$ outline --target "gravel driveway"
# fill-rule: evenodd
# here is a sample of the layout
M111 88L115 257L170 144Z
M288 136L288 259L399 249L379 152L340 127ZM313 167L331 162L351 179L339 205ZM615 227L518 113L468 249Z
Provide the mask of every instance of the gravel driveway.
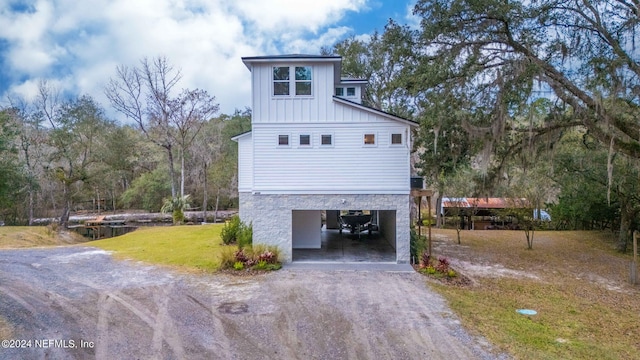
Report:
M5 359L345 359L489 359L496 357L483 349L486 343L467 334L439 296L432 292L419 274L359 271L315 271L287 270L251 277L220 275L190 275L128 261L116 261L105 251L88 247L59 247L59 248L0 251L0 313L12 326L12 339L0 348L0 358Z

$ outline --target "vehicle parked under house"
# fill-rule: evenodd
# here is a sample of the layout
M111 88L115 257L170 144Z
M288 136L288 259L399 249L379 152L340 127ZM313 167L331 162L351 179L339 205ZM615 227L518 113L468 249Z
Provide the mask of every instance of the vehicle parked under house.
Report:
M239 183L240 217L244 222L253 224L253 242L279 246L285 262L294 260L294 249L318 249L322 247L323 232L334 231L330 219L341 211L358 209L372 211L373 228L395 249L396 263L409 263L411 131L418 123L362 105L360 98L367 80L340 78L341 56L282 55L241 58L252 75L252 131L234 136L239 148ZM323 224L321 214L326 214L328 224Z

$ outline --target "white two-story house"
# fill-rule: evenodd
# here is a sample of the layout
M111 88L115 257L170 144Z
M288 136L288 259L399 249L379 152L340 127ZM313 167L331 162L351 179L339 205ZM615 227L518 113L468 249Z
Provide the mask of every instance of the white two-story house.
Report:
M292 261L293 248L320 248L321 212L326 211L327 217L342 210L359 209L375 211L379 231L395 250L398 263L409 263L410 219L410 174L411 130L417 123L362 105L361 98L367 80L341 79L341 56L282 55L271 56L243 57L242 61L251 72L252 84L252 131L233 137L239 148L239 175L238 180L240 216L244 222L253 224L253 242L279 246L284 261Z

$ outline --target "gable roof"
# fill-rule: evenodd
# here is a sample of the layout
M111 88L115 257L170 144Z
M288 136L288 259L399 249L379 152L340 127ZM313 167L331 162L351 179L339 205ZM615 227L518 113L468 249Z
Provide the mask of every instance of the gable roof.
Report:
M384 117L391 120L400 122L409 125L413 127L418 127L419 123L413 120L407 119L370 107L333 95L333 100L339 103L359 109L377 115Z
M246 136L251 134L252 131L250 130L236 135L232 137L231 138L232 141L236 141L236 142L240 139Z

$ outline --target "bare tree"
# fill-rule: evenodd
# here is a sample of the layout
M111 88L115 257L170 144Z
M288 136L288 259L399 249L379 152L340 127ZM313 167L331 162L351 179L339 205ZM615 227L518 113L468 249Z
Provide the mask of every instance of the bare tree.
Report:
M175 139L180 146L181 168L180 197L184 198L185 168L185 154L190 145L191 145L203 126L205 121L214 115L218 111L219 107L215 102L215 97L211 96L204 90L197 89L195 90L184 90L177 98L170 101L173 116L169 117L169 125L175 128Z
M111 104L116 110L135 122L139 128L151 142L163 148L167 154L171 183L172 197L176 197L175 174L173 151L176 139L172 132L171 119L174 116L171 97L172 90L181 78L181 72L173 68L165 57L159 57L151 60L143 58L139 67L130 67L123 65L116 67L116 78L111 78L105 89L105 93Z
M175 89L182 76L180 70L175 70L165 57L158 57L151 60L144 58L139 67L130 67L123 65L116 67L116 77L111 79L105 89L105 93L114 108L128 118L133 120L149 140L166 151L170 175L172 198L177 198L176 181L176 173L174 165L174 147L178 146L181 163L180 197L184 197L184 164L185 152L202 127L202 123L218 111L218 106L215 102L215 97L209 95L206 91L198 89L193 90L183 89L178 95L174 95Z
M27 215L28 219L28 225L33 225L33 221L35 216L36 200L38 192L38 179L42 174L45 163L46 147L46 139L47 135L43 125L44 120L42 111L38 109L35 103L32 103L18 96L13 95L8 97L11 108L15 110L16 125L19 133L18 144L21 159L24 164L27 179L26 188L28 195ZM46 82L40 82L40 88L47 87Z

